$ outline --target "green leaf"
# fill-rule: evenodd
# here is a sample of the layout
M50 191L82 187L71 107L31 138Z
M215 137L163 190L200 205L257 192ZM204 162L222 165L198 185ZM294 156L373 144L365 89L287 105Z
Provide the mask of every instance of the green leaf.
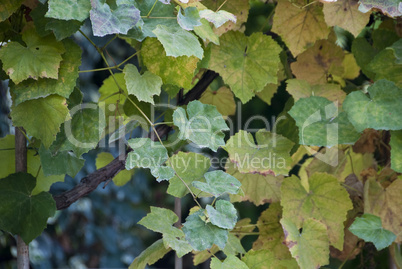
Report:
M335 248L342 249L343 245L344 234L343 223L346 219L347 211L353 208L352 203L346 190L343 188L335 177L325 173L314 173L303 186L299 178L293 176L283 181L281 188L281 193L282 197L281 204L283 208L283 218L291 221L299 228L303 227L303 222L310 218L314 218L325 224L330 242Z
M394 171L398 172L402 172L402 131L391 131L391 137L389 145L391 146L391 167Z
M159 182L162 180L168 180L174 176L174 170L170 167L166 167L161 168L162 164L168 160L168 156L166 148L158 142L154 142L149 138L137 138L128 140L129 146L135 151L129 152L126 161L126 169L129 170L135 168L135 167L150 168L152 174L157 180Z
M88 103L74 107L70 112L72 119L65 122L61 128L61 132L57 134L56 139L49 149L55 154L60 151L65 151L72 150L75 154L78 157L87 152L95 147L101 138L106 124L103 116L103 112L98 105Z
M65 51L63 43L57 42L53 36L51 35L41 38L36 32L32 24L28 24L22 34L22 40L26 43L26 47L15 41L7 43L0 51L0 59L3 63L3 69L10 77L13 82L17 84L26 79L30 78L34 79L43 78L49 78L58 79L58 72L62 58L61 56Z
M400 104L402 101L402 90L399 88L392 82L385 80L380 80L371 85L367 90L368 94L367 95L360 91L356 91L349 94L346 98L343 104L343 108L347 113L349 120L353 124L357 131L361 132L367 128L372 128L378 130L397 130L402 129L402 108Z
M4 21L5 20L13 14L20 6L22 4L23 0L4 0L1 2L0 11L0 22Z
M214 257L211 260L211 264L210 268L213 269L231 269L235 268L238 269L248 269L249 267L243 262L235 256L231 255L230 255L222 262L218 259Z
M202 95L199 100L201 102L205 104L210 104L216 106L218 112L224 116L226 116L235 115L236 109L236 105L233 94L228 87L224 86L222 86L216 91L206 90Z
M32 191L32 195L36 195L43 191L45 192L49 191L51 185L56 182L64 181L65 175L51 176L45 176L41 164L40 156L38 155L36 150L28 149L27 152L27 172L33 175L37 175L36 178L36 186ZM2 154L0 154L0 178L3 178L15 172L15 137L12 135L8 135L0 139L0 150L2 150Z
M69 37L78 31L83 24L84 23L76 20L70 20L66 21L62 20L58 20L54 19L56 20L52 20L47 23L45 29L47 30L51 30L54 34L57 40L59 41L68 37Z
M295 58L297 56L311 46L318 40L327 38L330 32L329 28L325 22L321 3L306 6L305 2L301 0L292 3L287 0L279 0L275 10L275 14L273 18L273 28L271 30L279 34L289 48Z
M49 9L47 13L46 12L46 17L49 17L62 20L73 20L84 21L89 15L91 7L91 2L87 0L49 0L48 5L49 3Z
M155 38L148 38L142 43L141 54L144 64L150 72L161 77L164 84L169 84L176 85L185 89L191 89L194 72L197 67L197 63L199 59L193 56L189 57L185 56L177 57L166 56L166 53L161 43Z
M237 212L235 208L232 203L229 202L224 200L218 200L215 205L216 210L212 206L208 205L206 207L209 219L213 225L215 225L221 228L228 229L232 230L235 226L237 221Z
M363 37L358 37L353 41L352 46L352 52L355 58L357 63L361 69L364 74L370 78L374 78L376 74L372 72L368 67L369 64L374 57L379 51L375 48L373 48L367 40Z
M394 82L398 87L402 87L402 64L397 64L397 60L392 49L387 48L377 54L367 67L369 71L375 73L375 80L377 81L382 79L386 79Z
M185 153L181 151L171 157L168 165L172 167L178 175L169 180L169 186L167 192L169 194L180 198L184 196L189 192L187 188L183 183L181 179L187 184L193 192L198 193L199 191L191 185L192 182L198 180L204 180L203 177L208 170L211 165L209 158L202 155L191 152Z
M194 249L192 247L187 241L184 240L184 233L180 230L179 230L183 236L179 239L175 236L171 234L163 234L163 240L165 247L169 247L176 251L177 256L180 258Z
M28 134L42 140L41 141L47 149L56 138L56 134L60 131L60 126L64 121L69 119L69 112L67 108L66 99L60 96L55 95L51 95L45 98L41 98L24 102L15 107L12 108L11 117L15 126L22 126L26 130Z
M84 159L78 158L72 153L65 151L59 152L53 157L50 150L45 149L42 144L39 150L40 157L43 171L45 176L56 175L62 175L67 174L73 177L79 172L84 165L85 161Z
M203 176L206 178L206 183L198 181L192 182L192 185L196 188L207 193L209 193L216 197L223 195L224 193L237 194L239 191L241 184L236 178L231 175L220 170L208 172Z
M2 202L0 206L0 213L1 217L0 222L0 229L7 231L20 236L27 244L42 233L47 223L47 219L55 214L56 209L56 205L50 193L44 192L37 195L32 195L32 190L34 189L36 182L35 178L31 174L23 173L16 173L0 180L0 199Z
M138 256L136 257L129 267L129 269L145 269L147 265L151 265L158 261L160 259L164 257L167 253L171 251L171 249L169 248L165 248L162 239L159 239L146 249Z
M387 14L392 17L402 16L402 11L400 7L400 1L398 0L385 0L381 1L377 0L361 0L360 3L359 7L359 11L366 13L367 12L373 10L371 9L379 10L385 14Z
M378 250L383 249L391 245L394 240L396 239L396 235L392 232L383 228L381 218L377 216L370 214L364 214L360 218L358 216L349 228L352 233L367 242L372 242Z
M236 16L226 11L222 10L220 10L216 12L213 11L208 9L204 9L199 12L200 17L205 19L213 23L216 28L218 28L228 21L233 21L231 22L236 23Z
M282 176L275 177L269 174L265 175L257 174L246 173L242 173L235 169L235 165L230 162L226 164L226 172L234 177L240 181L241 185L241 190L243 194L230 195L231 202L247 201L246 200L253 202L256 206L261 205L267 203L271 203L276 202L280 200L280 187L283 180Z
M98 36L102 37L109 34L126 34L131 28L135 27L140 18L140 11L136 8L134 4L118 4L116 8L113 11L107 3L103 3L99 0L91 0L91 4L92 8L90 11L90 18L92 25L93 32L94 36Z
M322 146L331 147L340 144L354 144L359 139L360 135L349 121L346 112L340 112L339 114L337 104L323 97L311 96L312 97L299 99L288 113L294 118L299 129L299 144L306 145Z
M141 75L140 74L135 66L131 64L127 64L124 68L125 79L128 93L137 96L138 100L148 102L154 104L153 95L160 95L162 83L162 79L158 76L148 71Z
M169 234L176 237L180 237L182 232L178 228L171 226L178 221L177 215L172 211L168 209L156 207L151 206L151 213L148 213L145 217L141 219L138 223L151 230L165 234Z
M186 239L194 249L199 251L211 248L213 244L216 244L219 248L224 249L228 239L228 230L220 228L210 223L206 223L203 219L205 216L205 210L201 209L191 215L187 217L182 229L186 237Z
M213 46L211 52L210 69L219 73L237 97L244 103L250 100L256 93L263 90L267 83L277 83L277 73L280 60L279 55L281 48L272 38L261 33L255 33L248 37L239 32L230 32L220 37L220 46Z
M222 131L229 129L222 116L217 110L215 106L203 104L200 101L196 100L189 103L187 109L188 118L186 112L183 108L177 108L173 114L173 120L175 125L179 127L180 131L180 139L184 140L188 139L202 148L207 147L216 152L219 147L225 145L224 140L224 134Z
M200 20L201 19L198 11L196 7L187 7L184 11L184 16L182 13L180 7L177 15L177 19L179 26L185 30L193 30L197 26L201 26L202 24Z
M229 154L230 161L236 164L238 170L242 173L258 173L264 175L268 174L275 175L287 175L290 169L291 159L289 153L292 148L294 143L280 135L261 129L256 134L256 138L258 145L255 144L252 134L245 131L241 130L235 135L228 140L224 148Z
M394 55L396 59L395 63L400 64L402 64L402 39L400 39L394 43L394 44L389 48L393 50L394 54Z
M219 45L219 38L213 31L209 23L206 19L202 19L200 20L201 24L202 25L194 27L194 32L205 42L208 40L217 45Z
M298 227L291 219L284 218L279 222L281 222L285 235L285 242L289 249L292 255L296 260L301 269L310 268L320 268L321 266L329 264L329 246L328 237L325 225L321 222L315 219L311 218L306 219L303 224L301 234Z
M134 173L134 170L125 170L125 169L118 172L118 174L113 177L113 181L117 186L121 186L125 185L128 181L130 181ZM96 169L99 169L105 166L115 159L114 158L113 155L107 152L102 152L97 155L96 160Z
M242 259L243 263L244 261L248 267L254 269L275 269L279 268L288 269L298 269L299 267L294 259L278 259L272 251L264 249L255 251L252 249L246 253Z
M172 28L162 25L158 25L153 32L157 38L162 44L166 52L166 55L175 57L184 56L194 56L202 60L204 52L196 36L191 33L186 31L180 27Z
M128 93L126 85L126 81L124 77L124 73L118 73L113 75L115 76L110 76L104 80L102 85L99 89L100 96L99 100L101 100L107 104L123 104L126 100L126 95L128 95ZM116 85L116 81L118 82L117 83L120 87L122 89L123 93L121 93L120 95L118 86Z
M70 39L63 40L63 44L67 51L62 55L62 61L60 64L58 79L40 78L36 80L32 79L25 80L17 85L10 85L13 97L14 105L17 105L27 100L42 98L52 94L56 94L66 98L68 98L73 91L78 77L78 68L81 64L81 50L79 46Z

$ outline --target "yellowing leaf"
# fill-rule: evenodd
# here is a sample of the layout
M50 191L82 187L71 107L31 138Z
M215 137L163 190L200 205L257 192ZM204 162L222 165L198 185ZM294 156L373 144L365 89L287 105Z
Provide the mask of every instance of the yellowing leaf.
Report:
M324 84L331 80L331 76L335 76L342 77L344 70L343 65L344 54L341 48L327 40L320 40L315 43L314 46L308 49L297 57L297 61L291 64L291 68L297 79L301 79L305 80L311 84Z
M273 26L272 30L280 35L294 56L297 56L315 43L318 39L326 39L330 32L328 27L324 20L324 16L322 10L322 3L316 3L302 8L306 3L300 0L293 3L287 0L279 0L275 10L275 14L273 20Z
M314 218L325 224L329 238L330 244L339 249L343 248L343 242L344 234L343 223L346 219L347 211L354 208L347 192L338 182L337 178L325 173L314 173L308 180L303 187L299 178L293 176L287 179L282 183L281 192L282 197L281 204L283 207L283 217L294 223L299 228L303 227L303 222L310 218Z
M351 53L346 53L344 58L343 63L344 71L343 78L348 79L355 79L360 73L360 67L359 67L353 54Z
M363 13L358 10L359 4L358 0L340 0L333 2L324 2L324 6L323 10L326 22L328 26L338 26L350 32L356 37L366 25L369 21L370 17L370 13Z
M299 267L294 259L279 259L275 256L273 252L269 250L263 249L255 251L252 249L246 253L246 255L242 259L246 264L249 268L256 269L279 269L277 268L286 269L298 269Z
M321 222L312 218L306 219L303 224L301 233L299 231L299 227L291 219L283 218L281 222L285 235L285 241L292 255L297 261L298 264L301 269L314 268L318 268L329 263L329 243L325 225Z
M280 60L279 55L281 49L277 43L271 38L261 33L255 33L248 37L241 33L237 32L230 32L220 37L220 46L213 46L211 52L210 69L218 72L229 86L236 96L244 103L248 101L258 92L262 91L268 83L277 83L277 73Z
M380 217L382 221L382 226L386 229L392 232L397 235L395 242L400 243L402 242L402 235L401 231L402 223L402 216L401 212L402 204L402 179L399 178L392 182L387 188L383 188L380 183L373 178L366 180L364 188L364 213L369 213Z
M224 86L223 86L216 91L206 90L202 95L199 101L205 104L210 104L216 106L218 112L224 116L228 116L233 115L235 114L236 106L233 94L228 87Z

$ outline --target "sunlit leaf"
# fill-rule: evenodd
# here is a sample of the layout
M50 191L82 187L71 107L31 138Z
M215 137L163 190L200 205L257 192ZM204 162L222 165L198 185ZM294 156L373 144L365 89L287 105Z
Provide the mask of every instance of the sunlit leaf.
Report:
M294 259L279 259L275 256L273 252L269 250L263 249L255 251L252 249L246 253L242 259L246 264L249 268L258 269L276 269L280 268L287 269L298 269L299 267Z
M357 217L349 228L350 231L357 236L367 242L372 242L378 250L383 249L391 245L394 240L396 239L396 235L392 232L388 230L383 228L381 218L377 216L370 214L364 214L360 217Z
M210 69L218 72L229 86L236 96L244 103L250 100L256 93L263 90L267 83L277 83L277 77L278 65L280 61L279 56L281 49L277 43L272 38L261 33L255 33L248 37L239 32L230 32L220 37L220 46L213 46L211 52Z
M391 151L391 168L397 172L402 172L402 131L391 131L391 137L390 141Z
M136 257L129 267L129 269L145 269L147 265L151 265L153 264L162 258L169 252L172 250L169 248L165 248L162 239L159 239L146 249L138 256Z
M215 205L215 208L209 205L206 206L207 214L208 212L208 217L212 224L225 229L233 229L237 221L237 212L232 203L229 202L224 200L218 200Z
M198 11L196 7L187 7L184 11L184 16L180 8L177 15L177 19L179 24L183 29L188 30L193 30L197 26L201 26L202 24L200 20L201 19Z
M287 0L279 0L275 10L275 14L273 18L273 26L272 30L280 35L294 56L297 56L315 43L318 39L326 39L330 32L330 31L324 19L324 15L322 9L322 4L318 3L313 4L303 7L306 3L300 0L293 3Z
M207 147L214 151L216 151L221 146L225 145L224 140L224 133L221 131L229 130L229 129L221 115L217 110L215 106L203 104L200 101L196 100L189 103L186 110L182 108L177 108L173 114L173 120L175 125L179 127L180 131L180 139L186 140L186 138L200 147Z
M225 193L235 194L239 192L239 187L240 189L241 183L237 179L229 174L224 172L220 170L215 170L217 171L213 171L205 173L204 176L206 180L206 183L198 181L192 182L192 185L196 188L217 197Z
M216 12L213 11L208 9L203 9L205 10L201 10L199 14L201 18L203 18L213 23L216 28L218 28L228 21L230 21L234 23L236 23L236 16L224 10L220 10Z
M368 95L360 91L356 91L349 94L346 98L343 104L343 108L347 113L349 119L356 129L356 130L360 132L367 128L372 128L378 130L397 130L402 129L402 107L399 105L402 101L402 90L399 88L392 82L385 80L379 80L372 85L367 89Z
M48 5L49 3L49 10L45 16L49 17L62 20L75 20L82 21L86 19L89 15L91 7L91 2L87 0L49 0Z
M224 86L223 86L216 91L206 90L202 95L199 100L201 102L205 104L210 104L216 106L218 112L224 116L227 116L234 115L236 110L236 106L233 94L228 87Z
M201 24L202 25L194 27L194 31L204 42L209 41L217 45L219 45L219 38L213 31L208 21L204 19L202 19L200 20Z
M37 195L32 195L32 190L35 188L36 180L31 174L23 173L16 173L0 180L0 198L2 202L0 206L0 215L2 216L0 220L0 228L13 234L18 235L27 243L31 242L35 238L41 234L46 227L47 219L55 214L56 210L56 205L50 193L46 192L42 192Z
M151 213L148 213L145 217L141 219L138 223L151 230L164 234L170 234L174 236L180 237L181 231L177 228L172 226L178 219L177 215L172 211L168 209L156 207L151 206Z
M352 203L347 192L340 184L336 178L326 173L314 173L303 186L299 178L293 176L287 179L282 183L281 192L282 197L281 204L283 207L283 218L292 222L299 228L303 227L303 222L310 218L314 218L322 222L326 226L330 244L339 249L343 248L343 240L344 236L343 223L346 218L347 211L353 208Z
M179 230L182 235L179 240L177 236L175 236L170 233L167 233L163 234L163 240L165 247L169 247L173 249L176 253L179 258L180 258L194 249L192 247L184 238L184 233L180 230Z
M246 131L240 130L237 134L231 137L227 142L224 148L229 154L230 161L236 164L238 170L242 173L258 173L264 175L268 174L275 175L287 175L290 168L291 159L289 153L294 143L280 135L263 130L259 130L256 134L257 145L255 144L253 136Z
M232 268L241 269L247 269L249 268L245 263L235 256L231 255L232 256L229 256L222 262L218 259L214 257L211 260L211 264L210 268L213 269L234 269Z
M285 235L285 242L294 258L296 259L298 264L301 269L314 268L318 268L329 263L329 243L325 225L321 222L315 219L311 218L306 219L301 227L298 227L290 218L283 218L281 222ZM299 228L303 228L301 232L299 232Z

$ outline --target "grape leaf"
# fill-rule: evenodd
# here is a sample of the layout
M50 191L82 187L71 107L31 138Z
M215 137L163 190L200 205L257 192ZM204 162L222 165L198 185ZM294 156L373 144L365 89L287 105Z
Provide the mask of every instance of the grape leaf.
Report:
M11 117L15 126L22 126L27 132L27 134L35 137L41 140L45 147L48 148L56 138L56 134L59 132L60 128L59 128L62 123L70 118L65 98L55 95L50 95L45 98L41 98L24 102L12 108Z
M0 220L0 229L19 235L27 244L42 233L47 223L47 219L55 214L56 210L56 205L50 193L42 192L37 195L32 195L32 190L34 189L36 182L35 178L31 174L23 173L16 173L0 180L0 198L2 202L0 206L0 215L2 216Z
M375 74L375 80L377 81L381 79L386 79L395 83L398 87L402 87L402 64L396 64L396 58L392 49L388 48L377 54L367 67L367 69Z
M280 268L293 269L298 269L299 267L294 259L278 259L272 251L264 249L256 251L252 249L246 253L242 259L246 264L249 268L258 269L276 269Z
M402 39L400 39L397 41L390 47L389 48L393 50L395 58L396 58L395 63L400 64L402 64Z
M113 177L113 181L117 186L121 186L125 185L128 181L130 181L134 173L134 170L125 170L125 169L118 172L118 174ZM97 155L96 160L96 169L99 169L105 166L110 163L114 159L113 155L107 152L102 152Z
M199 251L211 248L213 244L216 244L219 248L224 249L228 239L228 230L220 228L214 225L209 222L206 222L202 219L205 218L205 210L201 209L187 217L182 229L186 237L186 239L194 249Z
M372 128L378 130L395 130L402 129L402 108L400 104L402 101L402 90L399 88L392 82L385 80L379 80L373 84L367 89L368 95L367 95L360 91L356 91L349 94L346 98L343 104L343 108L347 113L349 119L356 129L356 130L360 132L367 128Z
M70 20L66 21L62 20L57 20L56 19L49 21L46 25L45 30L51 30L54 34L57 40L59 41L71 36L72 35L78 31L83 24L84 23L76 20Z
M383 1L375 0L360 0L359 11L366 13L367 12L371 11L372 9L379 10L383 13L389 16L393 17L402 16L402 10L399 9L400 1L398 0L381 0Z
M234 115L236 111L236 106L233 94L228 87L224 86L223 86L216 91L206 90L202 95L199 100L201 102L205 104L210 104L216 106L216 107L218 111L221 115L226 116Z
M382 227L392 232L397 235L395 242L400 243L402 242L402 235L400 227L402 226L402 215L400 214L400 210L402 207L402 201L401 197L402 187L402 179L399 178L392 182L388 187L384 188L380 183L375 180L375 178L371 178L366 181L364 188L364 213L372 214L380 217L382 221Z
M148 102L154 104L153 95L160 95L162 83L162 79L158 76L148 71L141 75L140 74L135 66L131 64L127 64L124 68L123 72L124 72L127 89L128 93L137 96L138 100Z
M232 203L229 202L224 200L218 200L215 205L215 208L209 205L206 206L207 214L208 212L208 217L212 224L225 229L232 229L234 228L237 221L237 212Z
M199 12L199 16L213 23L216 28L218 28L228 21L230 21L234 23L236 23L236 16L226 11L222 10L220 10L216 12L213 11L208 9L204 9Z
M39 152L42 168L45 176L56 175L63 175L67 174L74 178L84 165L85 160L81 158L77 158L74 154L67 151L58 152L54 157L50 150L45 149L42 144L39 150Z
M65 53L65 49L62 42L57 42L53 36L51 35L41 38L36 32L31 22L24 29L22 36L22 40L25 42L26 46L21 45L19 42L13 41L6 44L0 51L0 59L3 63L3 69L10 77L13 82L17 84L26 79L31 78L36 80L39 78L49 78L58 79L58 70L62 59L61 54Z
M368 23L370 18L370 13L363 13L358 10L359 4L358 0L339 0L341 1L329 2L324 2L324 6L323 11L325 18L325 20L328 26L337 26L341 27L356 36L359 34Z
M224 148L229 154L229 158L231 162L235 163L240 173L258 173L264 175L270 174L273 175L287 175L290 169L291 159L289 153L292 148L294 143L280 135L261 129L256 134L256 138L258 145L254 144L254 139L251 133L241 130L235 135L228 140Z
M376 48L372 47L368 41L364 38L362 37L358 37L353 41L352 46L352 52L355 58L357 63L361 69L364 74L370 78L374 78L376 74L372 72L368 67L369 64L375 55L379 52Z
M226 168L226 172L234 177L240 181L241 185L241 189L244 194L243 196L239 194L235 195L230 195L231 202L247 201L246 200L253 202L256 206L261 205L267 203L271 203L276 202L280 200L280 187L283 180L282 176L275 177L271 175L251 174L240 173L234 166L235 165L231 163L227 163Z
M200 154L192 153L194 152L185 153L181 151L174 155L170 159L169 166L173 167L178 176L176 176L169 180L169 186L167 192L169 194L180 198L184 196L188 193L188 189L186 187L182 182L181 179L189 186L192 191L198 193L199 191L193 187L192 187L191 183L196 180L203 181L203 176L208 170L211 165L210 159Z
M193 30L197 26L201 26L202 24L200 20L201 19L198 11L196 7L187 7L184 11L184 16L182 13L180 7L177 15L177 19L179 26L185 30Z
M118 73L113 75L115 76L110 76L104 80L102 85L99 89L100 96L99 100L101 100L107 104L123 104L126 100L126 95L128 95L128 93L126 85L126 81L124 77L124 73ZM116 80L121 89L122 89L123 93L119 94L115 94L119 92L119 90L118 86L116 84Z
M207 147L216 152L219 147L225 145L224 140L224 135L222 131L229 129L221 115L217 110L215 106L203 104L200 101L196 100L189 103L187 107L187 116L185 109L178 107L173 114L173 120L175 125L179 127L180 131L180 134L179 138L183 140L187 139L198 145L200 147Z
M126 169L128 170L132 169L136 167L149 168L151 169L151 173L157 180L159 182L162 180L168 180L174 176L174 171L171 167L167 167L161 170L160 167L168 160L168 156L166 148L159 142L155 142L148 138L137 138L128 140L128 144L134 151L128 153L126 161Z
M250 6L249 1L239 0L233 0L229 1L221 0L203 0L201 3L211 10L218 10L221 6L223 10L224 10L232 14L236 17L236 22L230 21L226 22L220 27L213 31L219 36L229 31L244 31L244 27L243 24L247 22Z
M345 53L345 56L342 64L344 69L344 72L342 76L343 78L352 80L353 79L357 78L360 74L360 67L359 67L353 54L351 53Z
M271 105L271 100L276 92L277 92L278 86L277 84L269 83L264 87L265 88L261 91L256 93L257 97L269 105Z
M181 230L177 230L183 235L179 238L171 234L163 234L163 242L166 248L171 248L176 251L177 256L180 258L194 249L192 247L184 238L185 237L184 233Z
M45 192L49 191L51 185L56 182L64 181L65 175L49 176L45 176L43 170L41 166L40 156L38 155L36 150L28 149L27 152L27 172L31 174L36 175L36 183L35 187L32 191L32 195L36 195L43 191ZM0 178L3 178L15 172L15 139L13 135L8 135L0 139L0 150L3 150L4 154L0 154Z
M285 242L292 255L296 260L301 269L310 268L320 268L321 266L329 264L329 243L325 225L321 222L315 219L311 218L306 219L303 224L301 234L299 231L298 225L294 223L291 219L284 218L279 222L281 222L285 235Z
M391 137L390 141L391 151L391 168L397 172L402 172L402 132L401 130L399 131L391 131Z
M138 223L151 230L164 234L168 234L172 235L179 238L182 234L181 230L171 225L177 222L179 218L177 216L174 212L168 209L156 207L151 206L151 213L149 213L138 222Z
M73 20L84 21L89 15L91 7L91 2L87 0L49 0L48 5L49 3L49 9L47 13L46 12L46 17L49 17L62 20Z
M338 84L324 84L312 85L308 82L304 80L298 79L290 79L286 81L287 85L286 89L292 96L295 102L302 98L307 98L311 96L319 96L324 97L329 100L338 104L338 106L341 106L347 94L340 88L342 87Z
M296 77L296 78L305 80L311 84L326 84L331 76L336 76L341 77L344 72L343 64L344 54L341 48L327 40L321 40L316 42L313 46L302 53L298 56L297 61L291 64L291 68Z
M185 89L191 88L192 84L192 79L199 59L194 56L189 57L185 56L177 57L166 56L166 53L161 43L155 38L147 38L142 44L141 54L144 64L150 72L161 77L164 84L169 84L176 85Z
M382 227L382 222L380 217L370 214L363 214L360 218L358 216L349 228L350 231L357 236L367 242L372 242L378 250L383 249L391 245L394 240L396 239L396 235L392 232Z
M239 192L241 184L237 179L229 174L224 172L220 170L215 170L217 171L213 171L205 173L204 176L206 179L206 183L198 181L192 182L192 185L196 188L207 193L211 194L216 197L218 197L225 193L235 194Z
M61 132L57 134L56 139L49 149L55 154L60 151L65 151L72 150L75 154L78 157L95 147L101 138L105 127L105 120L103 117L103 112L98 105L88 103L74 107L70 112L72 119L64 123L61 128Z
M299 99L288 113L294 118L299 129L299 144L331 147L338 144L354 144L360 136L348 119L346 112L339 112L336 104L323 97L311 96L312 97Z
M81 50L79 46L71 40L68 39L63 41L64 47L66 48L66 52L62 56L62 61L60 64L58 79L40 78L36 80L32 79L25 80L17 85L10 85L12 92L14 105L17 105L27 100L35 99L47 96L53 94L57 94L63 97L68 98L73 91L78 77L78 68L81 64Z
M277 83L277 73L280 60L279 55L281 49L277 43L271 38L261 33L255 33L248 37L241 33L237 32L230 32L220 37L220 46L213 46L211 52L210 69L218 72L229 86L236 96L244 103L250 100L256 93L263 90L267 83Z
M322 4L318 3L313 5L310 5L300 8L305 5L304 1L299 0L293 3L286 0L279 0L275 10L275 14L273 18L273 26L272 31L278 33L286 43L295 58L297 56L315 43L318 39L325 39L329 36L330 31L324 19L324 15L322 11Z
M211 263L210 268L213 269L234 269L232 268L241 269L249 269L249 268L245 263L235 256L234 255L230 255L222 262L218 259L214 257L211 259Z
M169 248L165 248L162 239L159 239L141 253L140 255L136 257L129 267L129 269L145 269L147 265L151 265L158 261L160 259L164 257L167 253L171 251L171 249Z
M343 248L343 240L344 236L343 223L346 218L347 211L353 208L352 202L350 200L347 191L343 188L335 177L325 173L314 173L303 186L299 178L293 176L283 181L281 188L281 193L282 197L281 204L283 208L283 218L293 222L300 229L303 222L310 218L314 218L324 223L327 229L330 244L339 249Z
M91 0L90 20L91 20L93 32L94 36L98 36L102 37L109 34L127 34L128 30L132 28L136 25L140 18L140 11L136 8L134 4L128 3L119 4L113 11L107 3L103 3L99 0Z
M204 52L196 36L191 33L186 31L180 27L172 28L162 25L158 25L153 32L164 47L167 56L179 57L180 56L194 56L202 60Z
M5 20L13 14L20 6L24 0L3 0L0 7L0 22L4 21Z
M202 25L194 27L194 32L205 42L208 40L217 45L220 45L219 38L213 31L208 21L204 19L202 19L200 20L201 24Z

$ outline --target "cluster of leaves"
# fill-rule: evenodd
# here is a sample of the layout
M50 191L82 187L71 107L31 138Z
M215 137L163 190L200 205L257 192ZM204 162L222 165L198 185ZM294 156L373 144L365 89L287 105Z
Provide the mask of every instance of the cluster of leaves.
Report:
M330 255L343 261L355 257L361 250L360 238L381 249L402 241L401 227L402 179L397 174L402 172L402 48L401 29L394 19L376 14L380 19L370 21L372 7L392 17L402 15L399 1L368 1L340 0L333 2L315 2L279 0L272 6L273 12L267 20L270 30L280 37L275 39L261 32L244 34L250 6L249 1L237 0L171 1L153 0L75 0L23 1L7 0L0 10L2 80L8 79L13 102L10 115L14 127L23 127L29 139L28 173L14 174L13 136L1 138L0 147L8 153L0 155L0 200L0 229L20 236L28 243L40 234L57 208L48 190L53 183L63 180L65 175L75 176L84 165L82 156L107 138L111 141L124 140L124 134L140 126L147 131L155 131L156 138L133 138L127 141L129 149L124 170L112 180L118 185L124 185L131 177L134 169L148 168L157 181L169 181L167 193L179 199L190 193L195 203L182 226L173 226L180 218L170 209L155 207L138 223L163 235L152 245L133 261L131 268L142 268L157 261L173 249L179 257L194 252L194 265L211 258L211 268L316 268L328 264ZM224 119L235 113L235 96L244 104L256 96L269 104L282 81L286 83L286 90L292 97L274 131L260 130L254 135L244 129L225 140L225 131L231 130ZM165 106L157 111L174 131L168 140L159 136L150 109L156 97L165 94L172 98L188 93L208 69L220 74L221 82L215 90L207 89L200 98L180 107ZM99 90L99 103L84 104L78 80L79 72L95 71L111 71ZM70 36L78 32L93 44L107 66L97 70L81 70L81 49ZM122 38L137 51L115 67L110 66L106 48L116 38ZM212 169L210 157L194 152L184 152L188 142L215 153L221 146L229 156L225 171ZM233 202L250 201L257 205L269 203L269 208L261 214L256 224L250 224L250 219L239 219ZM94 36L110 38L104 47L97 47L80 28L87 19L91 22ZM256 229L260 233L251 250L246 252L239 240ZM101 153L96 160L100 167L114 159L109 153ZM391 150L389 159L373 158L382 146ZM198 197L213 197L204 208L198 201ZM300 166L298 176L288 174L294 166ZM138 58L139 68L127 62L134 57ZM226 257L222 262L214 254L221 250ZM349 48L345 36L353 40ZM299 162L307 155L311 157L303 163Z

